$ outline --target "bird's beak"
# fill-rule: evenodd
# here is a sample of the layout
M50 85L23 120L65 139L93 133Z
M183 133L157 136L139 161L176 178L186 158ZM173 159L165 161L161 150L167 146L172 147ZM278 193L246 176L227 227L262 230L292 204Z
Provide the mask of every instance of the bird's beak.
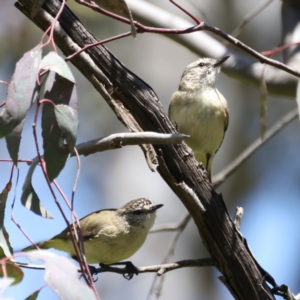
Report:
M226 56L222 58L217 61L213 66L215 68L219 66L229 58L231 56Z
M164 205L162 204L157 204L159 205L154 205L152 209L152 211L154 211L162 207Z

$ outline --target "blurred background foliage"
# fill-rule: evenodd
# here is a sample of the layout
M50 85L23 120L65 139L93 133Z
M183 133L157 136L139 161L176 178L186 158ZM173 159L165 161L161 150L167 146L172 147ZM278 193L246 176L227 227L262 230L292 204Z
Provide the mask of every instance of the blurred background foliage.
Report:
M223 196L229 211L233 217L237 205L245 209L241 230L258 262L272 275L279 284L286 283L295 294L299 292L300 274L299 246L300 241L299 222L300 161L299 157L300 137L298 121L293 121L245 163L218 190ZM97 209L118 207L134 198L147 197L165 206L158 213L156 224L179 222L186 213L185 208L157 173L153 173L149 170L139 147L126 147L119 150L104 152L87 157L81 157L81 172L75 198L75 210L80 218ZM130 37L110 43L105 46L128 68L149 84L157 94L166 110L171 95L177 88L183 70L187 64L198 58L192 52L162 35L145 33L134 39ZM213 174L221 170L260 135L259 99L260 91L221 74L217 86L228 100L230 113L230 122L224 142L215 159ZM17 61L24 53L35 46L40 40L42 32L15 8L12 1L5 0L1 2L0 19L0 80L10 81ZM76 79L79 97L79 117L80 123L78 143L116 132L125 132L126 130L92 86L72 65L71 67ZM166 276L161 299L232 299L231 295L218 279L219 273L212 268L188 268L169 272ZM36 170L33 181L34 186L45 206L55 216L55 220L45 220L26 210L20 203L21 188L28 168L27 164L21 163L14 213L16 219L34 241L47 240L66 226L49 192L40 170ZM249 24L238 38L259 52L277 47L281 43L280 0L275 0ZM117 274L100 274L96 283L101 299L135 299L146 299L155 274L144 274L127 281ZM246 14L258 5L261 1L217 0L204 0L199 3L209 23L229 33L241 22ZM93 34L100 40L128 31L129 27L78 5L73 1L68 1L68 5ZM142 248L130 259L136 266L159 264L165 256L174 233L150 234ZM208 257L192 220L179 239L172 260ZM40 271L26 270L23 282L7 290L4 296L16 299L23 299L44 283ZM270 96L268 100L268 127L297 105L292 98L278 98ZM20 158L30 159L36 156L32 131L33 109L25 124L21 145ZM28 241L10 220L10 206L14 196L12 191L9 196L5 224L15 251L28 245ZM57 180L70 199L77 169L76 160L71 158ZM11 164L1 162L0 185L1 191L9 179ZM168 1L155 0L151 2L181 17L188 18ZM181 0L181 4L201 19L203 15L197 8L198 2ZM40 299L57 299L48 287L40 293ZM0 148L0 158L9 158L3 139ZM0 84L1 101L5 100L7 87Z

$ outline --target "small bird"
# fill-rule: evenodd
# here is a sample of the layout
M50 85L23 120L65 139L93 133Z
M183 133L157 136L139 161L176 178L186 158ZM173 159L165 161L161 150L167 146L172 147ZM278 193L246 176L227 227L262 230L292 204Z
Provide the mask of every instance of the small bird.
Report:
M226 56L218 60L211 58L201 58L187 66L182 75L178 90L172 95L169 107L169 118L176 123L179 131L190 136L186 141L187 145L193 150L196 160L204 165L208 173L207 176L211 182L211 175L212 161L222 142L228 125L229 118L227 101L215 86L216 81L221 68L221 64L227 60L230 56Z
M156 210L163 206L162 204L155 205L151 200L144 198L141 198L130 201L119 209L105 209L94 212L80 219L80 223L84 244L86 259L89 264L111 264L119 262L130 257L143 245L151 227L153 226L156 216ZM69 253L72 258L77 259L68 227L60 233L49 240L37 244L38 248L45 249L54 248ZM31 245L22 251L35 250L35 246Z

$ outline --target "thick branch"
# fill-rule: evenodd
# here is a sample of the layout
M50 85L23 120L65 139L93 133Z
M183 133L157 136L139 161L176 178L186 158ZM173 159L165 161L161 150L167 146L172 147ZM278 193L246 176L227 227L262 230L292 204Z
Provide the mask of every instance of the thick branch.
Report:
M159 165L158 170L163 178L179 197L191 215L196 225L204 243L210 254L218 263L217 267L223 275L223 281L236 299L250 300L261 299L274 299L262 276L255 260L243 242L228 213L221 195L215 192L205 176L202 168L190 153L184 143L173 145L153 145L156 152ZM103 90L102 77L106 77L105 81L110 83L104 87L109 91L112 100L107 99L111 107L117 115L128 128L132 127L132 122L145 131L153 131L163 133L175 133L176 131L172 123L169 119L155 93L147 84L127 69L102 45L87 51L93 61L92 65L85 65L80 56L73 62L100 92L104 94ZM81 47L87 43L96 42L95 38L89 33L69 10L65 8L59 20L62 28L56 27L54 32L57 44L67 56L74 52L75 43ZM46 0L43 6L44 11L40 11L33 19L44 30L50 25L48 14L56 15L61 3L57 0ZM27 9L18 4L18 8L29 15L31 6L31 0L19 0ZM86 74L93 68L97 66L102 70L92 74ZM74 41L66 44L66 39ZM97 76L102 71L102 76Z

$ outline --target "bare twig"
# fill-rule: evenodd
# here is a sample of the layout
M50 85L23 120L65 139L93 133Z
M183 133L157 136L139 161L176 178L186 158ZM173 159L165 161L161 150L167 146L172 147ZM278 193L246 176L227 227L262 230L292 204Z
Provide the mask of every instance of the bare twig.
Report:
M298 117L298 109L294 109L283 117L278 121L268 130L266 132L263 141L260 137L256 140L247 148L230 164L223 170L213 177L213 186L216 188L220 186L237 168L251 156L264 144L276 134L285 126Z
M181 143L184 139L190 137L187 135L179 133L169 134L164 134L153 132L134 132L132 133L121 133L113 134L79 144L75 147L76 151L74 151L71 156L76 156L76 152L77 151L79 155L84 155L86 156L98 152L102 152L107 150L118 149L122 148L124 146L130 145L153 144L177 144ZM32 160L26 160L24 161L31 164L31 168L35 168L38 163L38 156ZM72 206L68 202L62 191L58 189L62 196L65 200L70 210L72 210ZM11 159L6 161L11 162Z
M181 268L188 267L207 267L216 266L217 262L211 258L206 258L204 259L200 259L184 260L172 263L159 265L150 266L142 267L137 267L137 271L139 274L144 273L155 272L159 276L160 276L169 271ZM125 267L123 268L114 267L109 265L105 265L105 268L100 268L102 267L96 269L96 273L111 272L121 274L126 274L132 272L132 270ZM42 270L46 269L44 265L36 265L24 263L16 262L16 265L23 268ZM82 270L78 269L79 273Z
M185 228L187 223L190 219L190 216L188 215L186 215L180 223L176 224L168 224L156 225L150 232L150 233L154 233L170 231L183 231Z
M164 134L153 132L135 132L133 133L120 133L114 134L97 139L77 145L76 148L79 154L86 156L98 152L109 150L122 148L122 146L132 145L151 144L173 144L182 143L180 142L189 136L182 134L178 133L172 134Z
M188 267L199 267L216 266L216 262L217 263L214 259L210 258L204 258L206 259L202 259L184 260L167 264L158 265L143 267L137 267L137 271L139 274L153 272L160 276L169 271L170 271L181 268ZM120 274L127 274L131 272L132 272L132 270L125 267L123 268L119 268L111 266L107 265L109 266L104 266L106 267L102 269L100 268L96 269L97 274L98 273L107 272L112 272Z
M38 141L37 137L36 126L40 105L40 101L37 101L36 110L34 118L34 122L32 126L34 139L38 156L38 160L47 183L49 189L51 193L55 203L64 219L70 232L71 238L75 251L76 255L79 259L79 263L83 271L83 277L86 282L91 288L94 292L97 299L99 299L99 296L97 292L90 272L88 266L88 264L85 257L80 255L80 252L77 246L76 239L75 235L72 232L71 224L66 216L62 207L56 196L53 188L49 179L46 168L44 159L40 153ZM65 199L67 204L69 204L66 197ZM57 189L60 186L56 185Z
M90 44L88 44L84 47L79 50L73 54L69 56L64 60L68 61L75 57L74 56L78 55L83 52L93 47L100 45L116 40L129 36L133 33L130 32L129 32L122 34L100 41L96 43Z
M268 95L268 91L264 76L265 68L265 64L264 66L262 75L261 86L260 107L260 114L261 132L261 139L264 140L265 130L266 132L267 126L267 115L268 109L267 105Z
M241 223L244 211L245 210L241 207L236 207L236 211L234 221L234 223L237 229L240 230Z
M300 78L300 73L296 70L291 68L286 65L275 60L269 58L256 51L250 47L238 40L232 36L222 31L218 28L207 24L199 20L193 16L189 13L188 15L198 24L193 26L183 29L158 28L147 26L135 21L134 24L137 30L137 33L143 33L147 32L163 34L169 34L174 35L185 34L203 30L205 31L209 31L221 37L225 40L249 54L260 61L260 63L264 63L275 67L293 75ZM110 17L124 23L130 24L132 22L128 19L120 16L105 10L95 5L79 0L80 4L81 4ZM175 1L170 1L173 3ZM140 5L140 3L137 4Z
M30 269L41 270L45 270L45 266L43 265L36 265L24 263L19 262L15 262L15 264L19 267Z
M243 20L230 34L231 35L235 37L238 37L243 31L246 25L254 18L266 8L273 0L268 0L263 3L257 6L255 9L245 16Z
M264 63L282 70L297 77L300 77L300 72L296 70L291 68L284 64L278 61L269 58L263 55L257 51L243 43L239 40L220 30L219 28L212 26L203 23L201 27L202 31L203 30L209 31L221 37L237 47L241 49L253 57L257 59L260 63Z
M249 57L231 49L227 49L223 44L211 36L204 32L197 32L192 35L165 35L170 39L174 40L184 46L198 55L219 58L225 55L230 55L231 59L222 66L222 71L229 76L246 83L259 87L261 83L261 75L263 66ZM158 7L148 1L142 0L138 1L132 0L126 0L133 13L142 21L153 26L162 27L167 27L188 28L194 24L168 11ZM266 69L265 78L266 82L270 94L294 97L296 93L296 87L298 79L270 66ZM240 47L238 40L231 36L231 40L229 42ZM260 62L264 56L255 51Z
M298 109L295 109L287 114L277 122L266 132L264 141L260 138L253 143L239 156L228 166L222 171L217 174L213 179L214 187L218 187L222 183L234 172L241 166L241 164L251 157L256 151L285 126L298 117ZM178 239L183 230L190 219L190 215L188 213L184 218L184 220L177 224L168 225L168 224L158 226L154 228L151 232L173 231L178 231L171 244L169 248L168 256L162 261L165 263L174 249ZM234 222L237 228L239 229L241 220L243 213L243 208L238 207L236 213L235 221ZM152 285L151 291L152 291L155 281Z
M176 229L177 231L172 240L168 248L169 249L165 257L162 262L162 264L166 264L170 259L174 252L175 247L180 236L186 227L191 218L190 214L187 213L183 220L178 224ZM161 277L156 290L156 294L159 295L162 293L162 290L164 282L165 277ZM155 277L151 286L147 299L151 299L150 298L153 293L158 277ZM165 231L165 229L167 229L162 227L157 230L153 231L156 232L160 232Z
M193 11L197 11L196 10L202 15L202 19L206 22L211 23L208 17L207 16L207 15L204 8L200 5L202 4L198 2L200 1L195 0L193 2L192 0L190 4L193 6Z
M271 50L263 51L262 54L266 56L270 57L281 52L294 46L296 46L300 44L300 42L294 42L292 43L286 44L284 45Z

